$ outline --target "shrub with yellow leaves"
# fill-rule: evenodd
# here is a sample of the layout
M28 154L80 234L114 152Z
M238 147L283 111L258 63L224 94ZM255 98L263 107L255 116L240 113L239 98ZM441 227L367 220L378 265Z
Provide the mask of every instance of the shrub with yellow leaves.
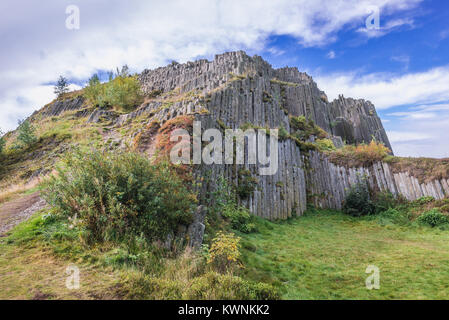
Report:
M218 271L223 272L232 271L238 264L238 259L240 255L239 249L239 245L241 238L232 233L225 233L221 231L217 233L217 235L212 241L208 256L207 263L215 267Z

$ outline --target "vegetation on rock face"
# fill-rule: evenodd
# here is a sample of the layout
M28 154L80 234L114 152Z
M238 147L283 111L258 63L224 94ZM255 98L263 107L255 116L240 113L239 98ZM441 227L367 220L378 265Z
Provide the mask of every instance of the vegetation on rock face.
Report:
M310 138L310 136L315 136L320 139L324 139L328 137L328 133L314 123L313 120L308 120L303 116L290 116L290 123L293 130L297 131L297 137L304 141Z
M374 163L375 162L381 161L387 157L391 151L386 147L383 143L373 140L368 144L350 145L346 145L342 148L340 148L328 153L329 159L333 162L339 165L352 167L361 166Z
M404 172L408 172L419 180L420 183L429 182L434 180L449 179L449 159L416 158L412 158L396 157L389 156L383 160L388 163L394 174L395 173Z
M319 151L323 152L334 151L336 150L336 148L331 140L327 138L323 138L325 139L317 139L315 142Z
M256 189L258 181L255 177L253 177L250 171L245 169L240 169L238 172L238 184L236 192L241 199L247 199Z
M314 123L311 119L307 120L304 116L290 116L290 125L293 132L288 136L290 139L294 140L301 150L306 153L313 150L324 151L331 149L332 151L334 148L333 143L328 137L328 133ZM315 142L309 141L312 137L317 139Z
M192 207L195 203L195 196L191 194L172 170L165 164L152 165L149 160L135 153L100 152L94 149L86 151L76 150L66 156L62 165L58 169L58 174L50 178L43 191L45 199L63 215L79 221L83 231L82 235L89 241L121 240L136 236L143 236L145 240L150 242L159 239L164 239L170 234L176 234L179 225L188 225L192 219L191 214Z
M136 76L129 76L127 67L125 66L121 71L117 71L117 76L106 83L101 83L97 75L92 76L89 81L88 85L84 90L84 95L92 104L102 107L109 106L116 107L124 111L128 111L132 109L143 102L143 94L141 90L140 84Z
M221 215L233 230L245 233L249 233L257 231L255 225L255 217L251 214L247 208L240 205L236 202L238 188L229 184L225 178L222 175L216 182L214 191L209 196L212 210L215 215Z

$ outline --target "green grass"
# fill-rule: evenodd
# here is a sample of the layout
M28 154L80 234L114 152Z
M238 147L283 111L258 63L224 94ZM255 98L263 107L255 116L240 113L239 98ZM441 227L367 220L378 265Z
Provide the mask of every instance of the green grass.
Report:
M316 211L299 218L277 223L258 221L259 233L241 235L243 239L243 260L245 267L245 276L253 280L271 283L280 288L284 299L449 299L449 232L438 229L434 229L412 225L399 227L377 217L353 218L338 212L324 211ZM380 290L366 290L365 280L369 275L364 272L369 264L380 268Z

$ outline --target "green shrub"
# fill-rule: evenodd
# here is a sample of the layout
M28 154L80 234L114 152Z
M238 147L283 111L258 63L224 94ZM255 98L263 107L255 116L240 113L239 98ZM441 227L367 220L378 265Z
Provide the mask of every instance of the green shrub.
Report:
M106 99L105 93L105 89L106 85L101 84L98 75L93 75L89 80L88 84L89 85L84 88L84 96L92 103L98 106L103 107L107 105L108 103Z
M380 216L381 220L385 220L398 224L408 224L410 221L408 214L408 213L402 211L394 208L390 208L386 210L379 213L379 218Z
M29 147L37 141L37 137L35 135L35 129L31 124L29 120L25 120L21 121L19 120L18 134L17 139L19 143L23 146Z
M299 140L304 141L308 140L312 135L317 137L319 139L325 139L329 136L323 129L316 125L312 119L307 120L304 116L290 116L290 124L292 129L296 131L296 136Z
M127 111L138 105L143 102L143 96L141 91L140 84L136 77L127 77L119 76L107 84L105 88L105 99L110 105L115 106Z
M57 174L49 179L44 186L43 195L47 202L56 207L61 214L71 218L80 220L80 225L85 231L85 238L90 241L117 240L128 240L136 236L142 236L148 241L165 240L168 234L175 233L179 226L189 224L192 218L191 211L195 201L195 196L189 192L181 180L168 164L162 163L153 166L148 159L138 154L101 151L93 149L86 151L76 150L67 154L61 166L57 167Z
M128 76L126 71L125 73L120 72L117 77L104 84L100 83L98 76L94 75L89 81L88 85L84 90L84 96L91 102L96 105L101 107L108 106L113 106L121 109L127 111L143 102L143 94L141 90L140 84L137 78L133 76Z
M244 233L250 233L256 231L256 226L253 221L253 217L250 213L248 209L244 207L234 205L233 203L224 206L223 209L222 216L227 219L231 222L231 227L234 229Z
M414 204L420 205L424 205L432 202L436 200L435 199L433 196L424 196L414 201Z
M375 209L376 213L380 213L389 209L394 208L401 204L402 200L400 197L396 197L393 193L392 193L388 191L384 192L380 192L375 195L374 200Z
M238 172L238 185L236 191L238 195L241 199L246 199L255 191L257 184L257 178L253 177L250 171L244 169L240 169Z
M319 151L332 151L336 150L336 149L332 140L331 140L327 138L323 139L317 139L315 142Z
M275 300L280 299L280 294L274 287L268 284L249 281L244 280L240 277L227 274L221 274L213 272L208 273L183 281L176 279L159 278L146 275L130 276L124 281L125 285L122 290L126 298L131 299L181 300L179 299L196 300Z
M343 212L350 215L355 216L360 216L373 214L375 211L375 207L371 199L371 198L367 182L364 180L352 186L347 195L344 202L343 208Z
M279 140L282 141L288 139L290 135L288 131L283 127L285 126L281 126L279 129L278 134Z
M442 226L443 225L449 223L449 221L448 217L440 212L436 209L432 209L432 210L426 212L417 217L417 221L421 223L422 224L428 225L432 227Z
M185 299L203 300L207 299L232 300L275 300L280 299L280 295L275 288L268 284L262 283L257 283L244 280L240 277L227 274L225 275L213 272L209 272L202 276L195 278L187 289L183 297Z

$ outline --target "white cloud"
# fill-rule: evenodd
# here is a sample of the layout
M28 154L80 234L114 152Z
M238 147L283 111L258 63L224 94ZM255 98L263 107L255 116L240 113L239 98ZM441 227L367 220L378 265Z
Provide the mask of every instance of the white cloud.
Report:
M404 65L404 70L408 70L410 62L410 57L406 55L402 55L398 56L395 56L391 57L391 60L394 61L401 63Z
M440 104L428 105L422 105L408 108L408 111L402 112L396 112L388 114L392 118L388 126L395 129L387 131L387 133L396 155L405 156L421 156L441 158L445 157L449 157L449 140L444 135L449 125L449 105L445 103Z
M356 31L362 34L368 38L376 38L381 37L389 33L397 30L401 27L405 26L411 29L414 28L414 20L410 18L407 18L403 19L397 19L388 21L384 26L380 26L379 28L374 28L368 29L365 27L360 28Z
M437 113L427 112L416 112L411 111L407 112L400 112L390 113L387 115L392 116L402 117L404 119L418 120L423 119L430 119L435 118L438 116Z
M331 50L332 51L328 52L327 57L329 59L335 59L336 56L335 51Z
M326 92L330 99L337 98L339 94L355 98L363 98L371 101L379 109L385 109L400 105L422 103L427 104L449 100L449 66L442 66L419 73L411 73L397 76L385 73L365 75L360 76L356 73L339 73L324 75L320 75L314 77L320 88Z
M65 7L74 2L67 0L47 2L5 0L0 3L0 11L9 13L0 20L2 35L2 48L7 49L0 52L0 125L5 129L13 129L17 119L30 113L51 99L51 88L42 84L52 82L61 74L74 79L85 79L98 69L108 70L124 64L134 67L134 71L139 71L145 67L161 66L171 59L181 62L230 50L245 49L255 52L263 50L266 45L265 40L272 34L293 36L305 46L321 46L337 40L336 34L343 28L357 28L366 15L366 9L373 1L348 0L335 2L329 5L327 1L289 0L242 1L238 0L216 1L205 0L187 1L142 1L129 3L117 0L81 0L76 2L80 9L81 19L80 30L66 30L65 25ZM422 0L377 0L375 4L390 14L415 7Z
M391 143L402 142L409 142L425 140L430 139L433 137L429 135L424 135L420 133L415 132L399 131L388 131L387 133L390 141Z
M330 99L337 98L339 93L349 97L369 99L379 109L388 109L397 106L410 105L405 111L387 113L381 116L388 117L386 124L391 130L387 132L395 155L406 156L449 157L449 140L442 136L449 128L449 78L449 66L443 66L422 72L399 75L385 74L359 75L355 73L341 73L315 77L319 87L325 91Z

